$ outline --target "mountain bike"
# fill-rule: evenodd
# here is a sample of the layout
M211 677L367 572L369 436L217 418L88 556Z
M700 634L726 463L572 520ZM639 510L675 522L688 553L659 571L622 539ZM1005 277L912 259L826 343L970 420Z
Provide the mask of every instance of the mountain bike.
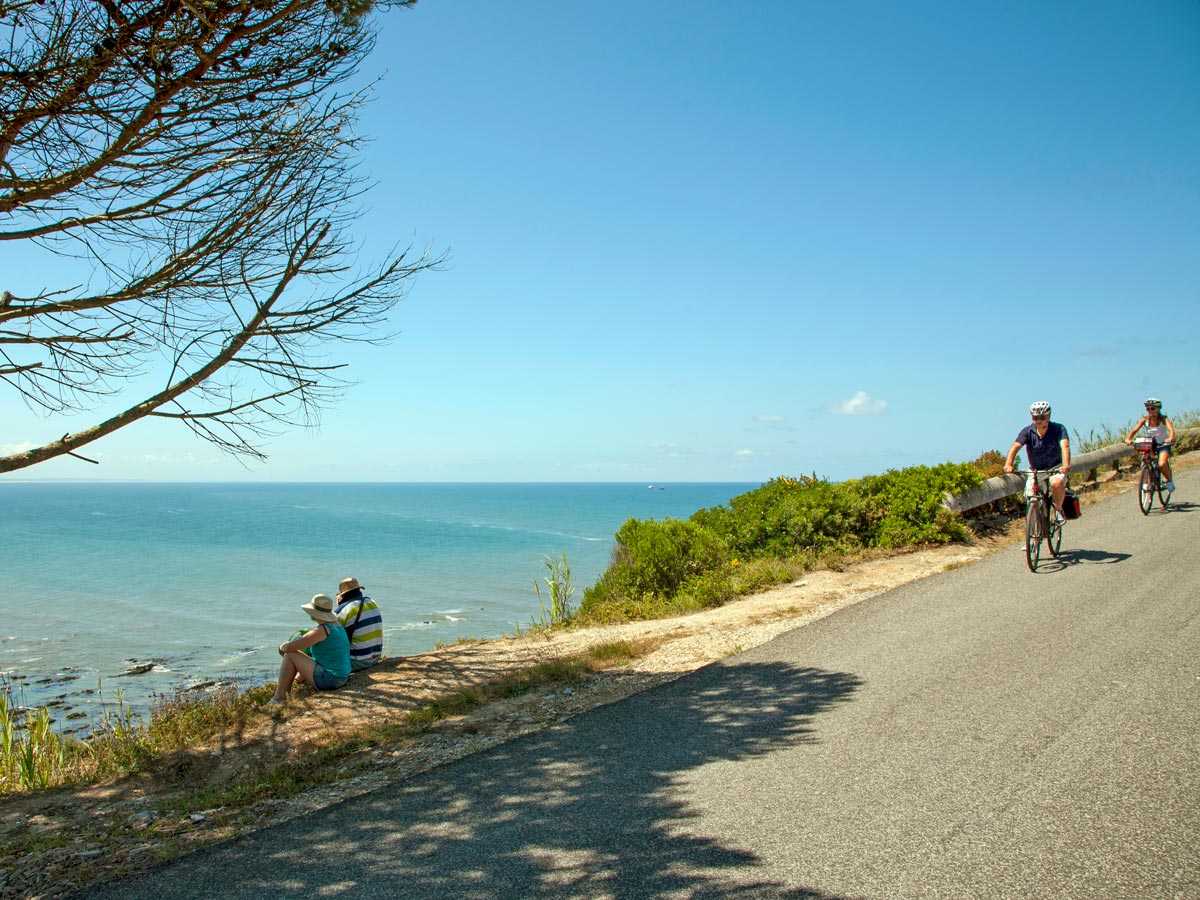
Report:
M1141 457L1141 468L1139 480L1138 500L1142 515L1148 515L1152 506L1156 493L1162 507L1166 508L1170 499L1170 493L1165 489L1158 463L1158 447L1156 438L1145 436L1134 438L1133 445Z
M1036 572L1043 540L1050 555L1057 558L1061 544L1062 525L1052 513L1053 509L1049 485L1049 477L1058 470L1054 468L1049 470L1021 470L1021 474L1027 476L1026 501L1026 541L1025 546L1027 563L1031 572Z

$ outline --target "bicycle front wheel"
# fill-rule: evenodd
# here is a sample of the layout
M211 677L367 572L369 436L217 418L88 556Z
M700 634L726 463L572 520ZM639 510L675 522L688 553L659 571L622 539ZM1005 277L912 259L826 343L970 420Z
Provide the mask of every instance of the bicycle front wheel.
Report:
M1039 503L1031 502L1027 506L1026 525L1026 555L1028 567L1031 572L1035 572L1037 567L1040 554L1040 546L1042 538L1041 531L1041 519Z
M1170 500L1170 492L1166 490L1165 484L1160 469L1157 473L1157 492L1161 506L1165 508L1168 504Z
M1052 508L1050 510L1047 527L1047 533L1046 542L1050 555L1056 559L1058 556L1061 545L1062 533L1062 525L1058 524Z
M1153 503L1153 497L1156 486L1152 471L1149 465L1143 465L1141 471L1138 494L1139 505L1143 515L1148 515Z

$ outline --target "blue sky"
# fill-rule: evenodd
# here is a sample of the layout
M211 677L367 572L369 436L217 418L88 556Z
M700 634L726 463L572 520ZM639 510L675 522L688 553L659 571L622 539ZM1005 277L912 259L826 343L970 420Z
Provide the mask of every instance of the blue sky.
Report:
M1034 399L1049 399L1057 420L1082 432L1134 418L1147 394L1163 397L1167 411L1200 409L1200 364L1194 349L1200 306L1200 2L818 3L591 3L422 0L414 9L383 16L379 43L363 74L383 77L360 125L371 139L362 170L374 182L357 229L367 258L411 242L449 254L445 269L422 276L392 317L399 336L389 347L353 349L349 376L360 382L315 431L294 431L269 443L270 460L247 468L169 423L141 423L86 449L102 466L64 459L16 474L21 477L131 477L158 480L747 481L812 472L839 480L913 464L971 459L987 449L1006 450ZM87 424L85 420L42 420L0 395L0 450L45 440Z

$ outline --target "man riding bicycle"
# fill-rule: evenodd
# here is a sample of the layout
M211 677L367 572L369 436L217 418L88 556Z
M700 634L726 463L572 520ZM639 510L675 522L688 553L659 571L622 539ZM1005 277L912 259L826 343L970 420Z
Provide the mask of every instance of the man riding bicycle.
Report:
M1144 427L1147 435L1155 439L1155 446L1158 452L1159 471L1166 482L1165 487L1169 494L1175 490L1169 459L1175 435L1174 425L1168 417L1162 414L1162 400L1152 397L1144 402L1146 415L1141 418L1126 437L1125 443L1130 445L1138 431Z
M1045 401L1037 401L1030 406L1032 423L1024 427L1018 434L1007 455L1004 471L1011 474L1014 470L1014 460L1021 448L1025 446L1030 468L1036 471L1047 470L1057 467L1060 471L1050 477L1050 489L1057 520L1060 524L1065 521L1062 511L1070 465L1070 446L1067 430L1062 424L1050 421L1051 405Z

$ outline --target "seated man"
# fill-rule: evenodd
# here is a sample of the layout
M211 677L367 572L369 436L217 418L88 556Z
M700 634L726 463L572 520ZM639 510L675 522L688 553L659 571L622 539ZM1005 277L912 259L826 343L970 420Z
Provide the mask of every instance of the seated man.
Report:
M350 638L350 647L352 671L360 671L375 665L382 657L383 639L382 616L376 603L365 592L355 577L347 577L340 582L335 613Z

